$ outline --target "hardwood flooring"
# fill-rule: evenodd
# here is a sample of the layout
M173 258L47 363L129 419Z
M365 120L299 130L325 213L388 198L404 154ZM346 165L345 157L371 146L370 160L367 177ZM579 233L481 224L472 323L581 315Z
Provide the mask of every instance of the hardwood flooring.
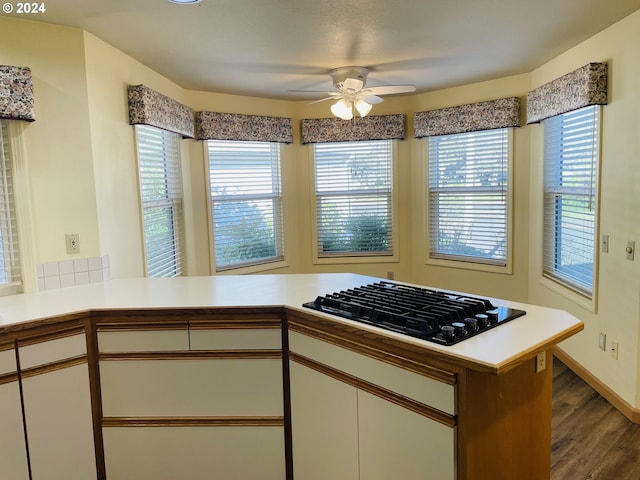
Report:
M551 480L640 480L640 425L632 423L589 386L558 360L554 359L553 393L552 402L552 437Z

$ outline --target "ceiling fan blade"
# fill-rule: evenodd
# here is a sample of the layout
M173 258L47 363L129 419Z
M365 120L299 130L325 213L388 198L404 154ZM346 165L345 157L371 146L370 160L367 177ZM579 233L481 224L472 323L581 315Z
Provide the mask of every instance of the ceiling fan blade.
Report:
M360 98L360 99L372 105L378 104L384 101L384 99L378 96L374 95L366 95L361 97Z
M314 104L322 102L329 100L334 100L339 98L341 97L334 96L330 96L325 98L324 98L310 102L309 105Z
M374 95L384 95L404 93L414 92L417 88L413 85L387 85L384 86L367 87L367 93Z

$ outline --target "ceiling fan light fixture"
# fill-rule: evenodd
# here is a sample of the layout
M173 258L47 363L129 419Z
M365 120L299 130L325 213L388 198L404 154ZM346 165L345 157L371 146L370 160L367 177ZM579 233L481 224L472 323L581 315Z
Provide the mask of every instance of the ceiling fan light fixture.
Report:
M335 103L331 107L331 111L335 116L344 120L351 120L353 117L353 111L351 102L342 99Z
M371 110L372 109L372 105L368 103L361 99L360 99L356 101L354 105L361 117L365 117Z

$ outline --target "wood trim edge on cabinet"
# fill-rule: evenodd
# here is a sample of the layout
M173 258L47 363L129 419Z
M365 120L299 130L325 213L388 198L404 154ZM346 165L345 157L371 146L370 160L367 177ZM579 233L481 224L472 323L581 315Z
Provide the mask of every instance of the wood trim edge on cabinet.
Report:
M103 361L134 360L178 360L201 359L282 359L282 354L281 350L204 350L183 350L181 351L155 352L121 352L99 353L98 360Z
M19 377L17 372L11 372L13 373L8 373L0 375L0 385L2 385L18 381Z
M312 369L330 377L376 396L418 414L452 428L456 426L457 422L456 416L448 414L432 407L416 401L364 380L331 367L304 356L297 354L293 352L289 352L289 360Z
M247 427L251 426L264 427L281 427L285 424L282 416L190 416L174 416L170 417L156 416L141 416L139 417L103 417L102 422L103 428L112 427Z

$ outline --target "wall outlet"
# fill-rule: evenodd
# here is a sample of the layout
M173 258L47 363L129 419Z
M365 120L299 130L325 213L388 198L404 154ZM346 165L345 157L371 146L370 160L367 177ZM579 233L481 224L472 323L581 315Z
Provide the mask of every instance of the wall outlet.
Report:
M605 334L601 332L599 335L599 348L604 351L606 351L606 334Z
M394 279L394 272L392 271L388 271L387 274L387 279L392 280Z
M68 254L76 254L80 253L79 234L66 234L66 250Z
M535 372L538 373L542 371L546 368L546 352L542 351L544 352L541 352L536 355Z
M616 360L618 359L619 351L619 345L617 341L611 341L609 351L612 358Z

